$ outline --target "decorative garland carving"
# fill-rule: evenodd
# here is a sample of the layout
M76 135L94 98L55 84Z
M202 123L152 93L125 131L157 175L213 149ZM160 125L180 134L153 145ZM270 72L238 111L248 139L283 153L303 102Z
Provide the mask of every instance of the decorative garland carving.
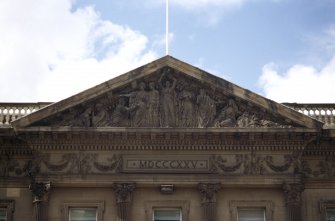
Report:
M284 172L288 170L289 170L290 167L293 166L295 174L300 173L302 172L301 153L302 152L296 152L291 155L284 155L284 164L282 165L275 165L273 162L273 156L267 156L265 159L266 165L272 170L276 172Z
M97 169L102 172L104 172L113 171L118 172L122 166L122 161L121 156L118 156L114 154L112 158L107 158L107 159L109 163L107 164L102 164L97 161L93 162L93 164L95 167Z
M308 161L306 160L302 161L302 171L304 176L310 178L318 178L322 177L326 178L330 178L334 179L335 177L335 156L327 156L315 161Z
M240 168L243 163L243 155L235 155L235 165L230 166L226 165L227 161L227 160L222 158L222 156L211 156L210 160L212 164L213 165L211 169L214 172L218 172L216 171L223 172L234 172Z
M221 155L217 156L210 156L210 161L212 166L211 171L219 173L235 173L239 172L246 175L261 175L275 173L292 173L296 174L302 172L301 153L299 152L295 152L290 155L283 155L283 163L278 165L274 163L274 156L259 155L254 152L249 153L251 154L240 154L234 155L234 163L228 163L229 161ZM281 162L281 158L276 159Z
M50 172L61 172L71 174L91 174L96 173L95 170L102 172L118 172L121 166L122 161L120 156L114 154L111 158L107 158L108 162L106 163L100 163L98 159L98 153L92 153L80 152L78 153L73 153L63 154L60 161L57 163L50 163L50 154L46 154L41 156L42 162ZM42 171L45 172L47 171Z
M225 155L213 155L209 157L209 173L245 175L285 174L302 174L308 177L335 177L335 161L333 157L329 157L316 163L312 164L308 161L301 161L301 152L298 151L291 154L279 155L264 155L253 151L245 154ZM21 177L28 175L28 171L34 170L42 174L79 174L83 175L108 173L109 174L120 173L122 169L122 155L114 154L109 157L103 157L96 152L71 152L51 157L50 153L35 155L29 160L20 160L13 159L8 156L0 164L1 177Z

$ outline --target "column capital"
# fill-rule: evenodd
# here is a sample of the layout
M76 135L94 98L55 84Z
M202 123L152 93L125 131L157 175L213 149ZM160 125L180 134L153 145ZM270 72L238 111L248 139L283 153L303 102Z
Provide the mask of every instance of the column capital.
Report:
M302 193L304 189L304 185L301 183L290 183L284 182L283 185L283 189L285 196L285 202L287 206L294 205L300 205L301 203L301 193Z
M216 194L222 187L221 183L199 183L197 187L202 196L202 202L205 203L212 202L216 202Z
M30 183L29 188L31 190L34 200L33 198L33 203L41 201L47 201L48 199L48 194L51 187L51 186L50 182L37 182L34 180Z
M116 198L116 202L119 203L130 202L131 200L131 193L135 190L136 184L134 183L114 183L113 185L113 189L115 193Z

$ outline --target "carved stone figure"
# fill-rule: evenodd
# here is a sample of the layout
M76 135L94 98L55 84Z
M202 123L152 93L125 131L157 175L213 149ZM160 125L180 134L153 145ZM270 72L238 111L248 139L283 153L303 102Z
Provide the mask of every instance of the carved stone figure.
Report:
M250 114L250 113L246 111L242 115L238 117L237 122L237 126L240 127L259 127L259 120L254 114Z
M197 120L198 124L197 126L201 128L210 126L216 114L216 108L215 101L208 96L205 92L204 89L200 89L200 93L197 97L197 98L196 102L198 106L197 113Z
M94 107L92 113L92 126L94 127L96 127L101 126L99 127L107 126L108 124L108 120L107 122L108 116L108 114L104 107L102 103L97 103Z
M111 126L114 126L125 127L129 126L129 109L130 108L126 107L126 101L125 97L120 97L116 106L111 115Z
M161 99L162 121L161 126L166 127L172 127L176 126L176 108L175 96L176 98L175 89L177 81L172 75L168 75L172 78L172 83L168 80L165 81L165 86L162 81L163 77L168 76L166 75L171 73L171 69L165 69L159 80L159 82L161 89Z
M238 114L238 107L233 99L229 99L227 104L221 111L219 115L216 120L215 125L217 127L235 127L237 126L237 122L236 122Z
M72 127L70 126L81 127L87 127L92 126L91 124L91 120L93 109L90 105L89 107L84 109L82 108L70 108L66 111L61 113L56 114L56 121L53 126L67 126Z
M158 127L160 122L159 109L159 93L155 88L155 84L154 82L150 82L149 84L148 101L148 106L147 115L146 120L147 118L147 125L145 126L154 127Z
M194 119L195 113L193 101L193 95L191 92L184 90L179 94L180 104L180 113L179 113L181 118L180 121L179 126L184 127L194 127Z
M132 126L137 127L146 126L146 122L147 120L146 116L147 108L147 102L148 96L147 98L147 93L145 90L145 83L143 82L142 81L139 85L139 91L138 91L133 95L132 99L136 99L135 100L131 106L132 110L131 118Z

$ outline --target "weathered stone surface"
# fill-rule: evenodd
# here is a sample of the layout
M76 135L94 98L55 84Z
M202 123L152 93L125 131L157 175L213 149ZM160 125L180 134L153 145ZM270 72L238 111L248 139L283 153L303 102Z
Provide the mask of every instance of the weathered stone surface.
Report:
M245 128L274 127L280 128L301 127L301 125L288 121L284 117L276 116L269 112L261 108L256 106L250 102L246 102L234 95L227 93L226 88L219 90L213 89L210 84L204 83L170 67L165 67L156 71L146 78L138 79L133 81L129 84L115 89L94 99L63 111L33 124L35 126L57 126L80 127L180 127L184 128L189 127L193 128L197 127L201 128L206 127L238 127Z
M29 126L103 127L158 127L201 128L208 127L269 128L305 127L310 128L322 128L322 123L275 102L258 95L176 59L169 55L160 59L66 99L43 108L36 112L12 122L13 128L17 130Z

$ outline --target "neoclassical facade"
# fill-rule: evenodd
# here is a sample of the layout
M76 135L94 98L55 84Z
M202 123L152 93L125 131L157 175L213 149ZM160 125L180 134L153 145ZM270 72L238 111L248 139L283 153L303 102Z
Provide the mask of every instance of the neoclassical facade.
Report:
M328 221L335 220L335 104L279 104L169 56L165 57L56 103L18 104L0 104L0 221L18 221L22 220L43 221L237 221Z

